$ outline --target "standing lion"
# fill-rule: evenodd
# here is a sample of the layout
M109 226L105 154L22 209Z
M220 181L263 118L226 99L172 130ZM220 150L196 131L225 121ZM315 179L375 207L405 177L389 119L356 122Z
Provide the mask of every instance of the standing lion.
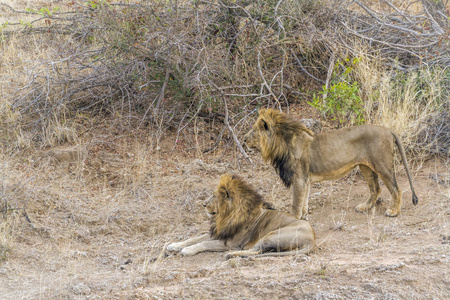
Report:
M394 143L397 145L408 177L412 193L412 201L415 206L419 201L415 194L411 177L402 144L398 136L389 129L380 126L368 125L361 125L323 133L315 135L298 120L291 116L273 109L261 109L257 120L250 131L245 135L244 140L248 147L257 149L265 160L272 163L286 187L293 186L293 214L303 219L307 219L310 183L341 178L358 165L370 189L370 195L367 201L356 206L356 211L361 212L368 211L375 203L381 192L378 180L379 176L390 192L393 198L392 206L386 211L385 216L395 217L400 213L401 205L401 192L398 187L394 170Z
M211 224L210 233L178 243L171 243L166 250L180 252L184 255L193 255L206 251L219 251L238 250L227 253L226 257L258 255L271 256L277 256L308 253L315 247L315 234L309 222L297 218L290 214L266 208L269 206L256 191L239 177L235 175L223 174L219 184L213 195L204 205L208 214L211 218Z

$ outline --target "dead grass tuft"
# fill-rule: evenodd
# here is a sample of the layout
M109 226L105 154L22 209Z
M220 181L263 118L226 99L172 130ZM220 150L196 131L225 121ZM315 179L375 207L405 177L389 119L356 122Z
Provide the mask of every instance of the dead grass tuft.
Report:
M16 211L8 210L3 206L0 210L3 216L2 220L0 223L0 263L7 260L7 254L14 249L15 245L16 245L15 241L16 235L16 228L19 224L19 217Z
M365 99L364 104L365 115L368 123L377 124L394 129L400 136L408 151L414 154L417 159L420 153L425 159L429 154L442 154L447 155L450 144L450 128L449 123L450 119L448 98L450 94L448 83L450 79L449 69L436 67L424 67L418 70L407 72L387 70L376 64L376 60L368 59L367 53L362 50L359 54L360 61L355 66L355 76L361 84L361 91Z

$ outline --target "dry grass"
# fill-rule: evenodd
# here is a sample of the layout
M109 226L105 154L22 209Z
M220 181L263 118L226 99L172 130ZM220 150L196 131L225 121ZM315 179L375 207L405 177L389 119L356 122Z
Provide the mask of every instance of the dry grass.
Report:
M314 185L311 192L311 221L318 237L319 249L309 257L302 256L280 259L241 259L225 262L221 253L201 254L191 258L165 257L163 250L167 243L181 240L200 234L208 229L208 222L201 205L223 172L239 172L281 210L290 210L290 192L283 187L274 171L257 157L253 157L256 168L247 167L239 171L236 164L222 165L214 162L216 155L203 155L203 162L195 161L187 156L170 154L171 149L154 151L142 139L130 139L124 135L98 150L92 145L86 157L78 155L83 161L55 161L56 149L73 151L77 147L61 147L35 153L28 163L21 155L3 158L3 193L11 204L25 209L32 223L27 222L19 209L16 215L9 211L7 222L3 222L1 246L9 249L0 266L0 276L7 273L7 285L0 287L0 291L8 299L79 297L145 297L157 294L163 298L210 298L241 297L264 298L275 292L283 296L313 297L322 294L344 297L382 297L388 293L399 297L403 292L415 299L427 289L427 295L438 297L446 295L441 285L443 278L438 270L449 266L443 236L448 236L448 183L434 181L448 175L438 160L415 171L416 187L420 200L418 209L409 202L410 194L405 190L402 215L397 218L385 218L383 213L390 198L388 191L382 187L384 202L367 215L355 213L353 207L367 197L368 190L360 175L356 172L338 182L334 181ZM232 293L216 289L217 284L229 281L235 288ZM103 135L97 132L95 136L82 142L88 145ZM406 178L399 173L400 187L408 186ZM413 279L418 269L422 274L420 283ZM236 160L233 153L223 157L230 162ZM175 134L170 137L174 142Z
M409 151L426 156L430 153L439 153L448 154L448 147L450 143L448 134L449 128L448 124L450 107L448 101L449 94L448 83L450 79L450 73L447 68L431 67L425 67L417 71L407 73L390 71L378 66L374 60L370 60L365 52L361 51L359 55L360 61L355 65L354 74L357 80L361 85L361 91L364 102L364 109L367 122L384 126L394 129L399 135Z
M16 233L14 230L15 221L17 217L15 213L9 214L8 219L4 218L0 224L0 263L7 260L7 254L14 249L15 243L15 237ZM6 212L4 215L6 216Z

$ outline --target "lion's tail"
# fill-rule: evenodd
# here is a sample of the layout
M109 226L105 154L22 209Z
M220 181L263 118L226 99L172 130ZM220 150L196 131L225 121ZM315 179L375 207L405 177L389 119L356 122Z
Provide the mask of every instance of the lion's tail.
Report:
M393 132L392 133L394 137L395 141L395 142L398 148L404 165L409 181L412 193L412 201L414 205L417 205L418 201L418 198L415 193L413 185L412 179L408 165L403 147L402 143L397 134Z

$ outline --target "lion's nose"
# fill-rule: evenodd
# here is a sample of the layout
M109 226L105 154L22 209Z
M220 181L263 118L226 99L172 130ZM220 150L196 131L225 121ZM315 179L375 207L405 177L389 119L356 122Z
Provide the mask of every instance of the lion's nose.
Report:
M253 132L253 130L251 130L246 134L244 135L243 140L244 143L248 143L247 142L252 134Z

